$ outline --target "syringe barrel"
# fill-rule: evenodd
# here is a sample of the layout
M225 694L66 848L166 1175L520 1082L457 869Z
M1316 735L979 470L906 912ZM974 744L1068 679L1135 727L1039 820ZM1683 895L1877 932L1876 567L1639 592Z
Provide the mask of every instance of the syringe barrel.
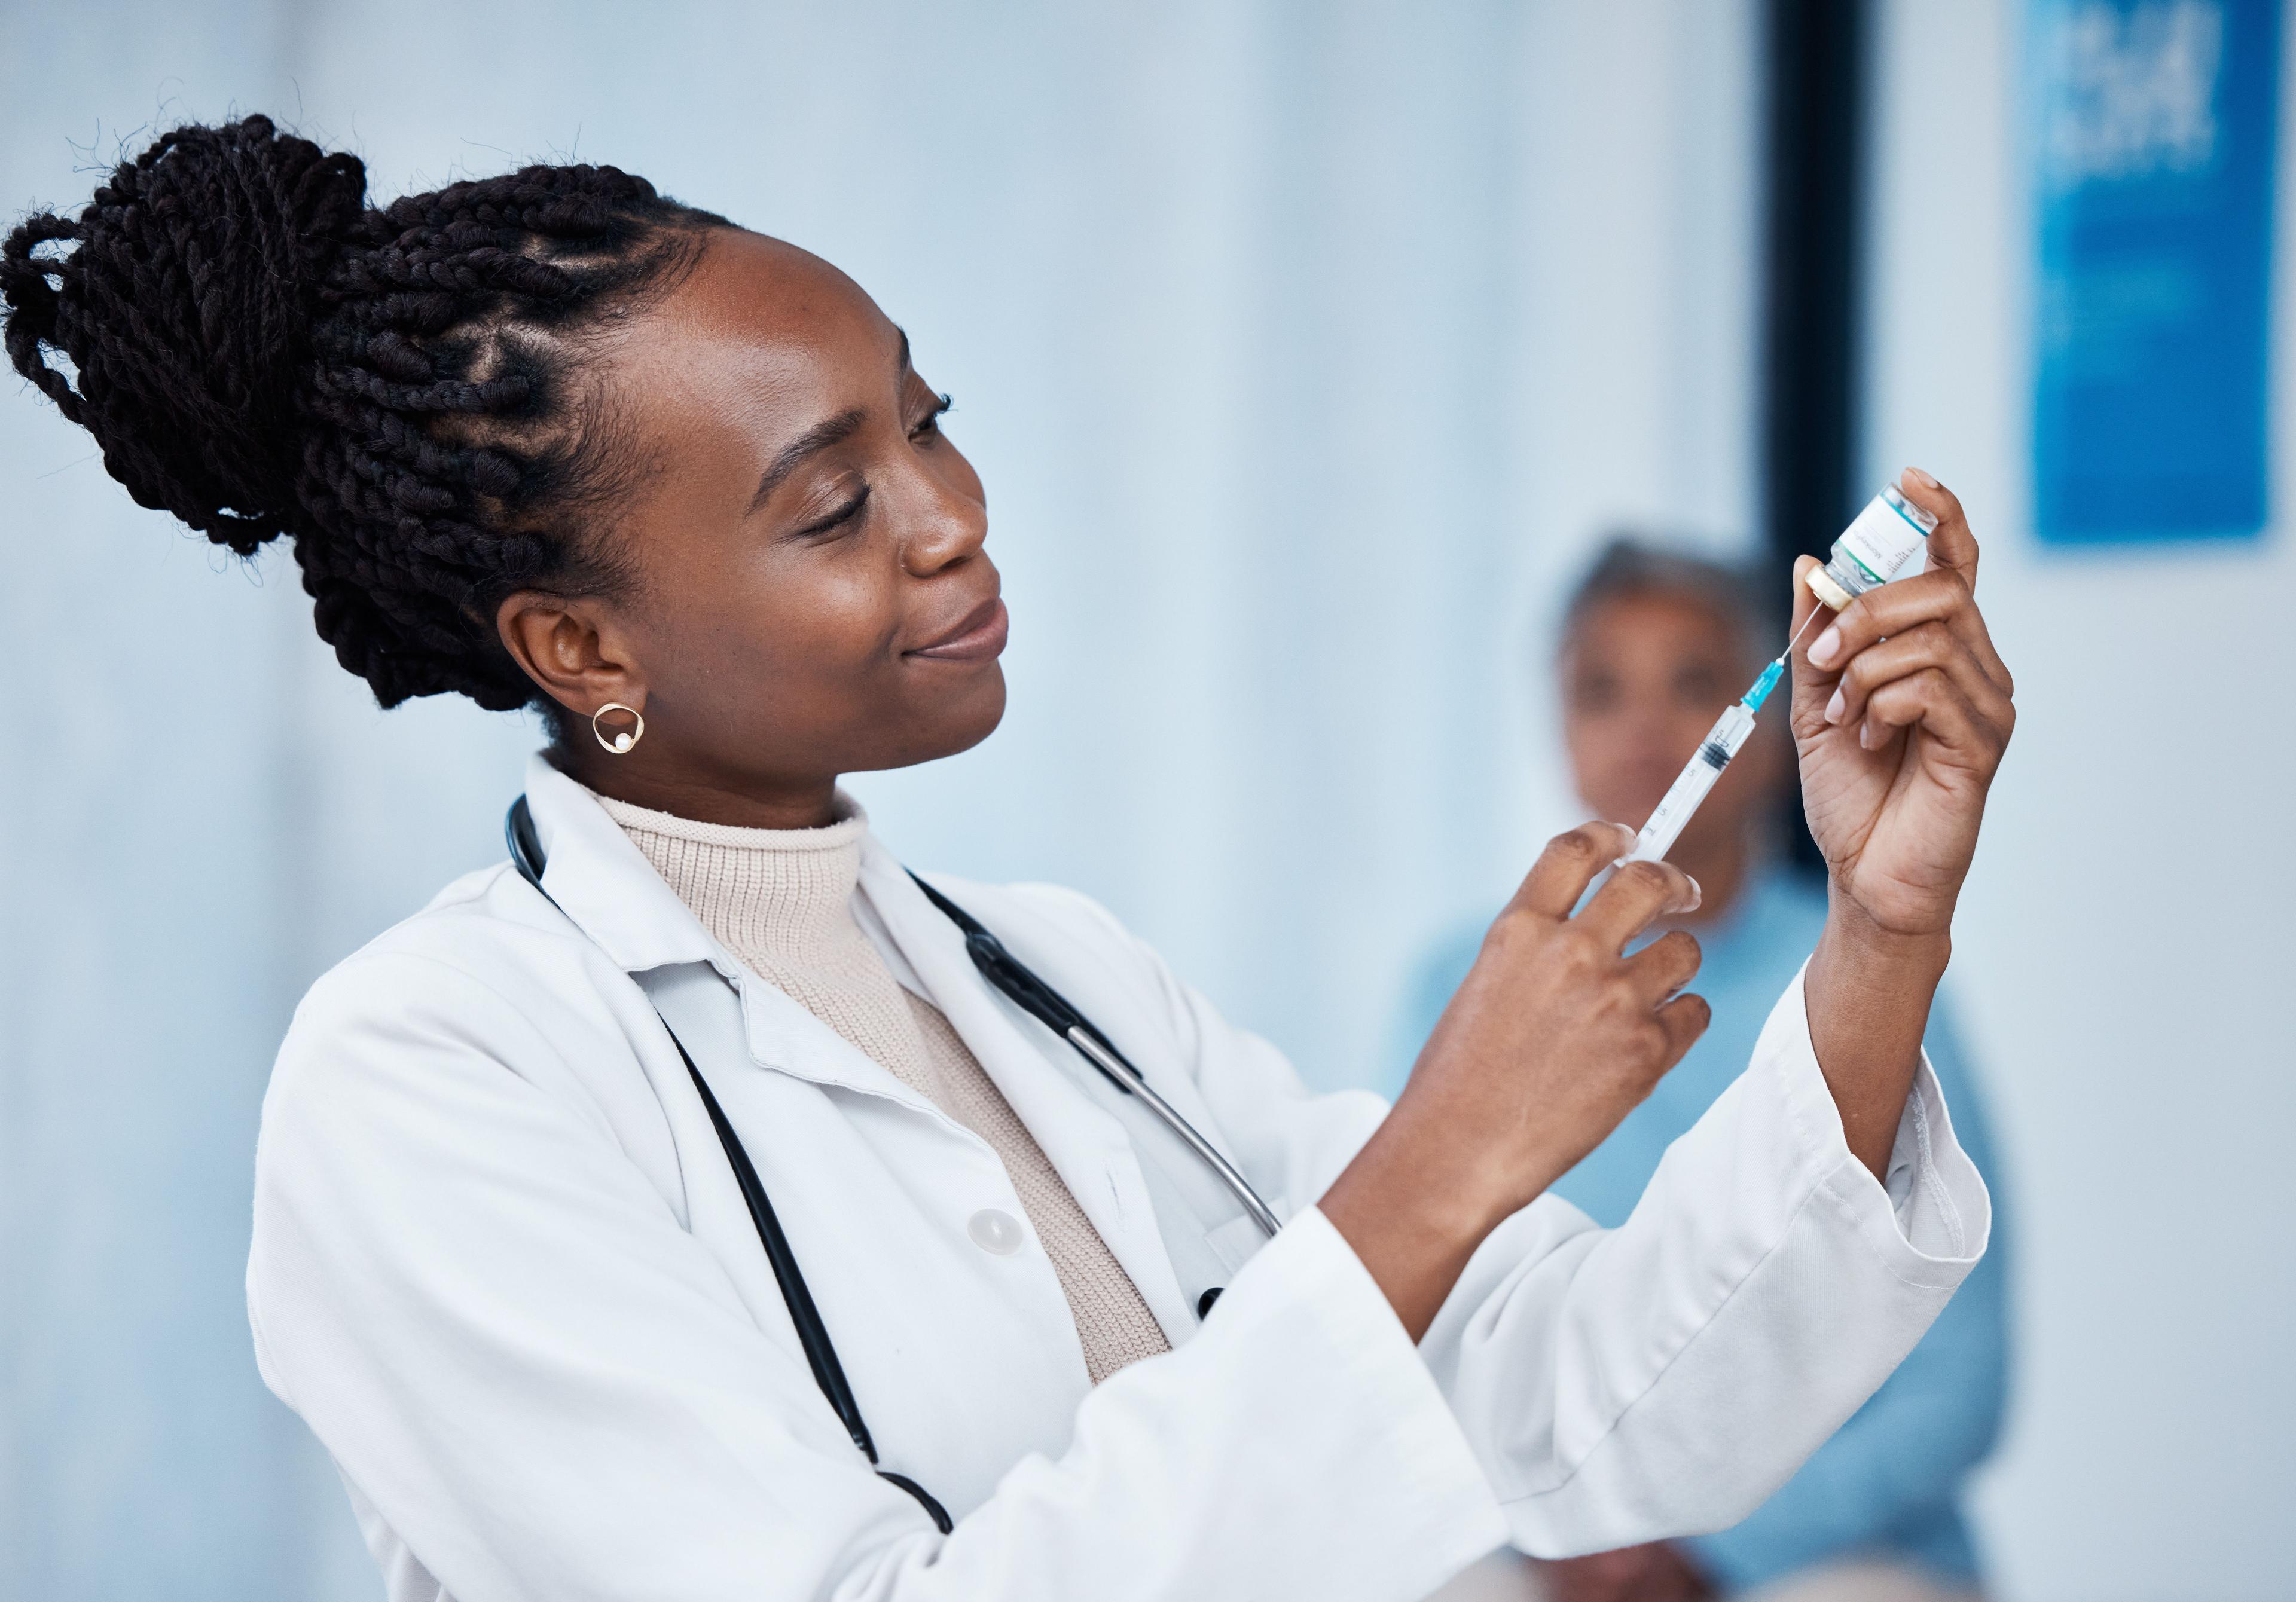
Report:
M1753 713L1742 704L1733 704L1720 717L1642 828L1628 861L1656 861L1663 858L1731 760L1743 746L1756 724Z

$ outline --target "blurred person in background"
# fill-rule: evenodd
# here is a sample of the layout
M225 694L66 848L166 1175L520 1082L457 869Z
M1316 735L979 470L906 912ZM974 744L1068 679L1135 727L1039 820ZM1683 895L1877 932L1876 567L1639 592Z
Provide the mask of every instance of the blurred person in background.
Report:
M2004 1405L2006 1333L2000 1234L1992 1249L1901 1368L1839 1434L1748 1520L1717 1535L1642 1545L1543 1566L1539 1582L1557 1602L1658 1602L1720 1594L1798 1602L1921 1602L1975 1593L1980 1568L1960 1501L1965 1480L1995 1443ZM1745 576L1713 562L1623 536L1604 549L1565 604L1558 658L1565 743L1576 793L1597 816L1639 828L1722 708L1759 673L1781 622ZM1792 771L1784 718L1761 723L1668 855L1702 887L1701 906L1670 922L1694 934L1705 954L1697 985L1714 1009L1709 1032L1602 1144L1551 1189L1607 1228L1625 1222L1665 1153L1738 1075L1777 997L1811 951L1828 912L1824 880L1794 870L1775 838L1782 788ZM1955 1133L2000 1199L1998 1167L1969 1066L1941 998L1931 1013L1923 1045L1953 1110ZM1426 1038L1480 952L1486 923L1480 920L1446 936L1415 977L1406 1016L1405 1061Z

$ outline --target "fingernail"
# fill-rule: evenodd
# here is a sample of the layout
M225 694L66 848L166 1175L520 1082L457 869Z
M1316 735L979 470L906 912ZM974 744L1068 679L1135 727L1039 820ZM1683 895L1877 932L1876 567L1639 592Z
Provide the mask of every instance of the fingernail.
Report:
M1685 874L1685 878L1688 880L1692 898L1683 911L1694 911L1702 904L1702 889L1698 881L1693 877Z
M1846 707L1846 699L1842 687L1837 686L1825 709L1824 719L1830 724L1840 723Z
M1829 666L1841 649L1841 640L1838 625L1830 625L1820 633L1809 649L1809 659L1816 666Z
M1923 486L1932 489L1941 488L1939 481L1927 471L1916 467L1907 467L1904 471L1904 477L1908 478Z
M1858 740L1861 748L1870 750L1874 748L1874 742L1871 737L1874 732L1871 723L1861 723L1858 732Z

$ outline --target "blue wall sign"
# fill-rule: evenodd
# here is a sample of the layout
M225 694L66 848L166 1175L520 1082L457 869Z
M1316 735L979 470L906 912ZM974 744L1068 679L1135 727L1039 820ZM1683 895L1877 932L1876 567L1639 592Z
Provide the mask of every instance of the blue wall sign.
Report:
M2267 520L2267 359L2280 16L2278 0L2034 0L2030 44L2037 78L2036 172L2039 214L2034 452L2036 527L2046 541L2071 544L2252 536Z

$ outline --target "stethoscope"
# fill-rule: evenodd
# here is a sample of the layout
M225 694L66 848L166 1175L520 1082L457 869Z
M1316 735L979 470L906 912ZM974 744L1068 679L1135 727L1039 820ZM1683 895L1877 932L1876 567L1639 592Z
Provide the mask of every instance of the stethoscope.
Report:
M1069 1042L1120 1091L1137 1098L1215 1172L1251 1218L1271 1238L1280 1227L1277 1216L1235 1166L1146 1083L1141 1074L1078 1009L1007 950L992 932L912 871L910 876L930 901L962 931L972 962L992 986ZM675 1030L660 1019L693 1083L736 1179L817 1385L856 1444L881 1476L914 1496L943 1534L954 1525L942 1505L914 1480L878 1466L876 1449L796 1258L744 1147ZM545 860L526 798L522 794L505 814L505 836L512 862L523 879L557 907L541 882ZM1199 1311L1207 1312L1216 1290L1208 1293Z

